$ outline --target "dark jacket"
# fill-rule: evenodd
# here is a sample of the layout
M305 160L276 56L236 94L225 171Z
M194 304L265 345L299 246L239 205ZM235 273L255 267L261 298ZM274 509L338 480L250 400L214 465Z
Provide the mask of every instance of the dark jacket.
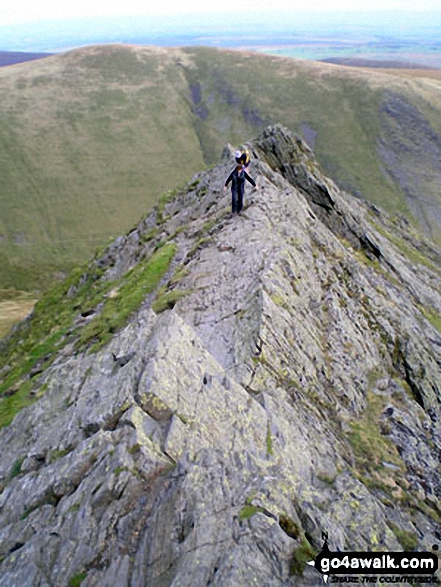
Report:
M232 180L232 189L234 190L239 189L243 189L245 181L245 179L251 183L256 188L256 182L244 171L239 174L238 168L235 168L229 176L225 183L226 187Z

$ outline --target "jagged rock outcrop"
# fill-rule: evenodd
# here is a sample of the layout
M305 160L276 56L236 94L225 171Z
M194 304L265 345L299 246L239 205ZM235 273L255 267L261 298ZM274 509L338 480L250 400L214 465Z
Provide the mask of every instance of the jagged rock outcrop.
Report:
M33 405L22 410L0 434L0 554L2 587L65 585L133 587L283 585L318 585L323 582L313 569L302 570L306 559L322 546L322 530L329 533L331 547L343 550L375 550L428 549L440 542L441 340L438 317L441 312L440 254L429 244L417 238L402 219L393 220L379 210L341 193L321 172L307 146L282 127L270 127L248 145L254 156L250 171L259 189L247 188L245 212L232 218L222 186L232 166L228 147L221 165L197 175L189 186L162 200L157 210L100 254L65 294L77 313L51 358L39 363L42 373L12 385L32 383ZM109 308L123 312L118 300L136 295L127 286L143 263L163 250L173 258L156 289L143 284L141 306L126 316L125 327L114 328ZM93 274L94 303L78 296ZM100 339L99 318L108 320L107 338ZM38 308L21 335L38 319Z

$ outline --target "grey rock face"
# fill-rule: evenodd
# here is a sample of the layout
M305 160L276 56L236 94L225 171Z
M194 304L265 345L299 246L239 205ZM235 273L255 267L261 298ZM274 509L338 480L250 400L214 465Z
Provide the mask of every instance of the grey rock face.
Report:
M77 580L84 587L168 587L321 585L321 576L300 564L322 547L322 531L329 533L331 549L392 551L406 548L429 549L440 540L441 340L434 318L441 310L441 283L438 251L380 211L341 193L321 172L306 145L281 127L271 127L248 145L254 157L249 172L258 182L258 190L247 186L245 212L232 218L222 187L231 168L227 146L222 164L195 177L191 185L165 204L160 216L154 212L127 236L117 240L94 263L104 270L103 281L119 279L166 239L177 244L175 259L158 292L151 294L105 347L95 353L62 352L38 381L47 388L35 404L21 411L0 434L0 564L2 587L66 586ZM178 293L170 309L153 311L155 296ZM145 239L156 226L157 235Z

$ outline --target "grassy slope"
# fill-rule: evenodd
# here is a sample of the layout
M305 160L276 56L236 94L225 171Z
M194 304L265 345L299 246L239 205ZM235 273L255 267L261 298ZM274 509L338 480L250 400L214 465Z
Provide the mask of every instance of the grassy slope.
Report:
M274 120L300 133L305 124L317 133L313 150L327 172L342 186L369 199L391 211L409 213L404 193L382 170L384 166L377 149L378 138L399 140L402 129L390 125L386 128L378 115L387 93L393 91L412 103L434 130L441 134L440 80L411 79L380 72L259 55L203 48L164 49L118 46L88 48L0 70L0 281L3 287L28 288L44 284L57 270L66 269L90 256L96 246L124 231L151 207L160 194L182 182L204 166L218 160L224 142L240 143ZM401 154L409 168L425 166L421 151ZM432 199L437 178L427 177L424 196Z
M11 262L26 261L29 268L34 260L43 265L45 272L75 264L91 254L97 245L107 241L138 220L164 190L174 187L204 166L198 140L194 132L185 92L186 84L172 54L166 51L106 47L74 52L30 64L24 64L0 71L0 206L2 213L0 220L1 252ZM1 275L3 285L25 286L25 276L14 275L14 284Z
M210 126L218 126L224 114L225 98L219 93L222 86L224 94L238 97L239 103L234 110L230 106L230 114L245 118L243 111L245 108L258 114L262 122L254 126L264 127L269 121L280 122L300 133L303 122L307 124L318 133L315 145L315 151L318 158L331 174L353 190L359 189L362 180L365 193L378 194L386 183L379 169L378 161L369 145L374 144L379 131L377 114L381 96L375 88L368 91L364 80L352 80L349 76L339 75L342 69L268 56L240 54L235 52L215 52L211 50L189 50L197 64L199 78L204 80L204 94L210 102ZM213 159L223 138L217 134L217 146L211 151ZM387 196L395 196L396 192L392 185Z
M317 133L314 148L315 154L327 173L342 187L366 198L390 211L411 215L407 200L397 181L384 171L386 166L377 148L380 137L388 147L395 141L406 143L414 141L413 129L403 126L391 137L391 125L386 123L386 117L381 118L380 111L390 100L391 94L397 95L416 109L418 116L414 123L429 124L441 137L441 83L436 79L421 79L410 79L408 73L393 75L380 71L336 66L276 57L208 49L190 48L188 52L197 64L209 115L203 124L216 128L227 126L224 110L226 101L238 97L238 103L234 108L239 118L245 119L244 108L255 112L254 119L261 118L261 123L253 126L260 129L269 120L281 122L301 135L305 123ZM421 144L398 154L403 163L424 181L427 161L424 155L426 135L417 137ZM435 201L441 212L441 200L439 194L439 178L431 177L424 185L424 198ZM441 235L440 224L431 226L435 238ZM218 136L211 157L218 151L223 137Z

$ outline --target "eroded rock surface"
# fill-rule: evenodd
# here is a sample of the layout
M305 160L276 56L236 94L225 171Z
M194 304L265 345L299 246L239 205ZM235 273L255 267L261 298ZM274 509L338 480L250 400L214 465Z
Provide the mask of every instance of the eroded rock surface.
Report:
M328 532L332 549L393 551L405 548L430 549L440 541L441 337L434 319L441 311L440 253L410 231L406 224L342 193L321 172L308 147L282 127L269 127L249 147L254 156L250 171L259 189L246 188L246 210L232 218L222 186L231 168L231 148L226 147L222 164L195 177L194 182L111 246L93 263L104 269L103 280L120 279L163 242L175 242L177 254L159 290L146 296L139 310L106 346L93 353L66 348L36 382L37 403L21 411L0 434L0 565L2 587L67 586L79 581L83 587L206 587L321 585L323 579L311 568L302 573L301 555L321 549L323 531ZM154 299L166 295L173 301L158 309ZM158 228L155 238L144 236Z

